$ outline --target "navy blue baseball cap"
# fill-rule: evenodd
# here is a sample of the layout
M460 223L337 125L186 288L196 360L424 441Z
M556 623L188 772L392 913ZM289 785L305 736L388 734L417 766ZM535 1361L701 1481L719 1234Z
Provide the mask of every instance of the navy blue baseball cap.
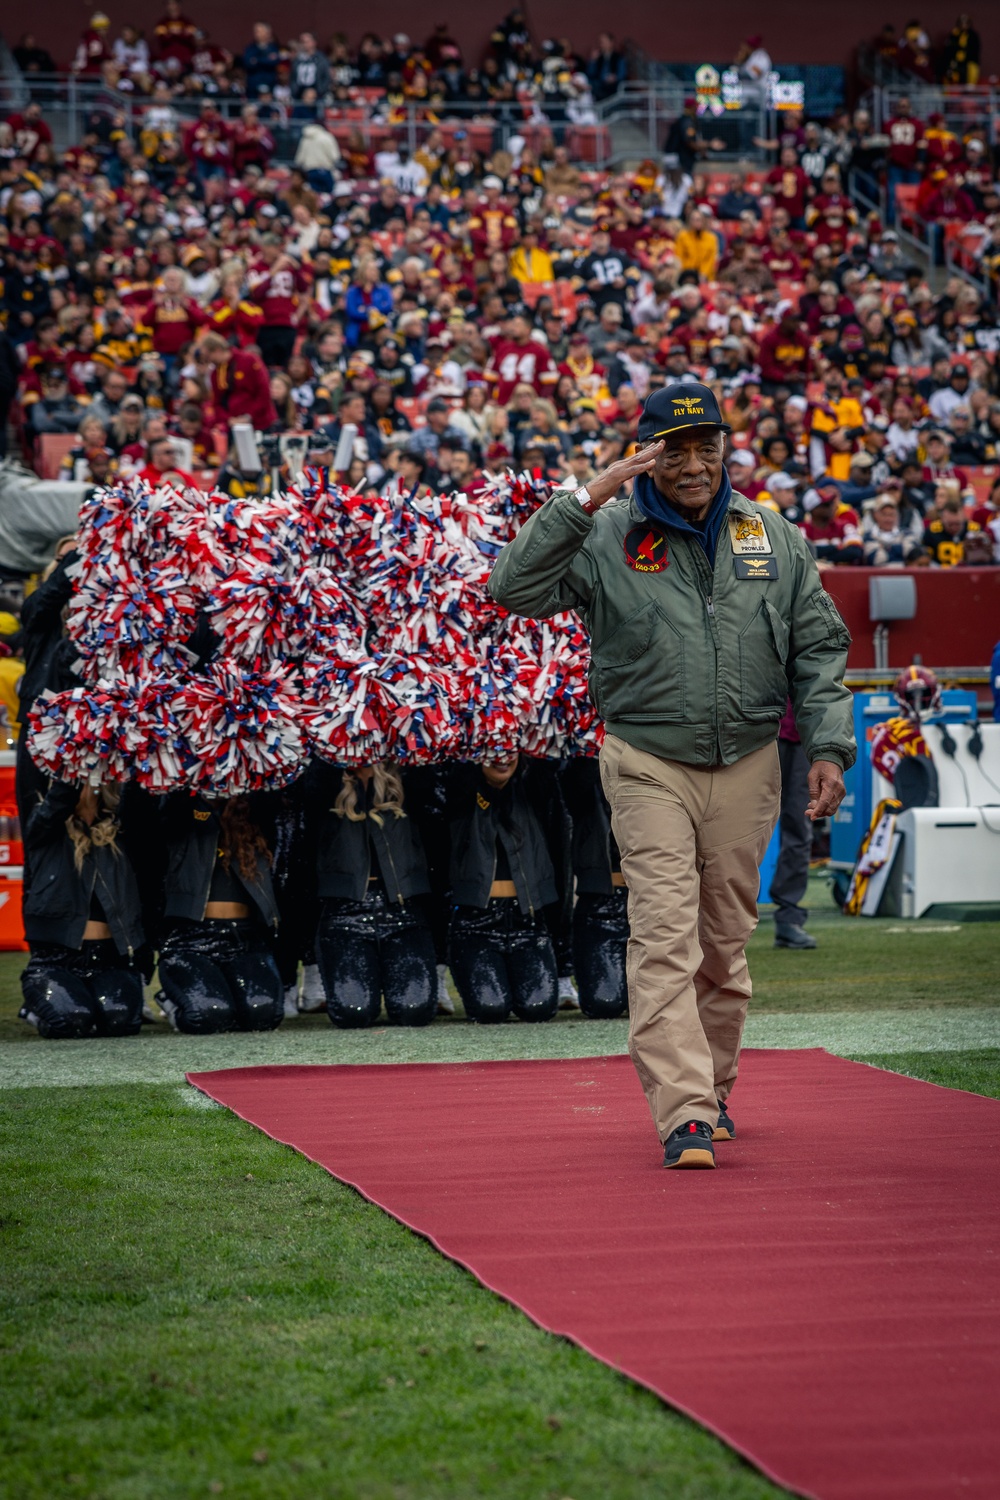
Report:
M707 385L693 381L680 381L654 391L646 400L638 427L638 441L643 442L660 439L678 431L696 427L712 427L727 433L732 429L724 420L716 397Z

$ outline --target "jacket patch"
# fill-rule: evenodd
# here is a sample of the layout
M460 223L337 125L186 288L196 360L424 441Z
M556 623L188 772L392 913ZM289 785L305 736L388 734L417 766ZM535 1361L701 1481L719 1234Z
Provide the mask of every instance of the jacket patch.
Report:
M739 579L752 579L773 580L778 578L777 560L772 556L765 557L734 557L734 566L735 576Z
M623 544L626 561L634 571L645 573L659 573L668 566L669 560L666 538L659 528L645 524L631 529L625 536Z
M202 822L208 821L211 816L210 810L201 810L195 809L193 815L196 820Z
M763 520L759 515L749 516L738 514L731 514L728 521L734 555L757 555L770 554L772 549Z

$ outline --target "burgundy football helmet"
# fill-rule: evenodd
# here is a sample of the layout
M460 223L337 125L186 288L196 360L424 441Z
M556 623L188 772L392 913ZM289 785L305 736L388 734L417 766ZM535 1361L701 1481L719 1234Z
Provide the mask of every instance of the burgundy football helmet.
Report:
M894 685L894 694L905 715L917 719L928 714L940 711L942 707L941 687L935 674L932 670L919 666L911 665L897 676Z

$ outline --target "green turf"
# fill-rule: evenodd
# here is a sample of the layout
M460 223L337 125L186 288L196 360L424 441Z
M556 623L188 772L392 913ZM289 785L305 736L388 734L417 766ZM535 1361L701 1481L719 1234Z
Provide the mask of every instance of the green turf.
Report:
M626 1026L561 1015L552 1025L473 1028L458 1018L421 1031L335 1032L323 1016L297 1019L269 1036L182 1038L159 1026L122 1041L44 1043L16 1019L23 955L2 955L0 976L0 1500L90 1496L97 1500L166 1500L216 1494L286 1500L499 1496L551 1500L604 1496L726 1500L782 1494L705 1433L567 1343L543 1334L416 1237L316 1168L179 1083L182 1070L270 1061L386 1061L489 1056L566 1056L623 1050ZM810 926L822 944L814 953L775 952L767 918L751 944L755 994L747 1036L748 1045L819 1046L931 1081L1000 1097L1000 926L847 921L814 880ZM567 1276L581 1248L565 1246Z
M108 1500L179 1500L218 1493L249 1500L468 1497L675 1497L679 1500L749 1500L781 1494L711 1437L573 1346L543 1333L417 1237L323 1172L223 1110L189 1107L180 1087L2 1091L3 1318L0 1324L0 1495L16 1500L82 1495ZM565 1274L571 1277L580 1246L565 1245Z
M908 1052L900 1053L868 1054L857 1059L870 1065L901 1073L949 1088L960 1089L994 1098L1000 1098L1000 1047L990 1047L961 1052Z

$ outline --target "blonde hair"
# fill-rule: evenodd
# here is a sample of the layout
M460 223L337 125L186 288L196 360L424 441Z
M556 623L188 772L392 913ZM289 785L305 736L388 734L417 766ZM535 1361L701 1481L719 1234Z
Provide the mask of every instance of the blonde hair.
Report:
M407 817L403 808L404 792L401 775L398 766L391 762L373 764L373 799L370 813L359 807L360 779L348 769L343 772L343 783L333 806L334 813L353 822L362 822L370 815L373 821L380 826L384 824L383 813L391 813L397 818Z
M85 860L93 848L110 847L115 855L119 854L117 842L118 827L117 814L121 793L117 786L102 786L98 792L98 813L93 823L88 826L74 811L66 820L67 833L73 846L73 857L75 869L81 873Z
M68 543L76 545L77 539L74 534L67 534L60 538L55 544L53 556L45 566L39 578L39 582L45 582L52 575L59 563L61 549Z

